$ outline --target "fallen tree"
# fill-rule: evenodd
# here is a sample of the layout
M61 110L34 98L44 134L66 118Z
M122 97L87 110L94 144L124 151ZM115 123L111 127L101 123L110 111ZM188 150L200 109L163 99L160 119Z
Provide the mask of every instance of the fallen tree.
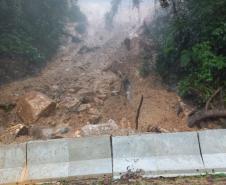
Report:
M205 121L209 119L213 119L226 118L226 110L210 110L208 111L201 111L197 112L190 116L188 118L187 123L188 121L188 126L191 127L195 126L196 125L202 121Z

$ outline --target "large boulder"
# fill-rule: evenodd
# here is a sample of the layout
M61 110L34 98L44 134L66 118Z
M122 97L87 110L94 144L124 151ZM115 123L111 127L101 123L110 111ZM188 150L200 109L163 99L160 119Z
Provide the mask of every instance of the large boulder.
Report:
M45 95L39 92L33 91L27 93L18 100L17 107L17 113L20 118L26 123L32 123L36 121L41 117L43 116L47 116L55 109L56 105L56 103Z

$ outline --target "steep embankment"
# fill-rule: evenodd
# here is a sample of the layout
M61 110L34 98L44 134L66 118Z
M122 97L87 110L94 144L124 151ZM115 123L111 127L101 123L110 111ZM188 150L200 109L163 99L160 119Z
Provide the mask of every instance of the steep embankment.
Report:
M85 41L78 45L72 43L65 47L41 73L40 75L1 86L0 91L1 95L0 100L0 104L16 104L19 97L25 93L33 90L41 92L47 95L58 103L56 112L49 116L40 119L32 125L44 129L46 133L57 128L69 127L69 132L63 135L63 137L74 137L78 135L78 130L89 122L97 124L111 119L115 120L118 126L124 130L119 130L114 134L126 134L132 132L130 128L135 129L135 120L138 106L142 94L144 99L139 118L139 130L145 132L149 130L153 127L157 127L171 131L185 131L189 130L183 117L178 117L176 110L178 102L178 97L174 92L170 92L162 83L158 75L154 72L144 80L139 76L138 69L140 57L138 53L141 48L137 47L139 42L135 42L130 51L127 49L123 42L132 30L124 29L120 29L107 35L104 31L97 31L95 36L87 37ZM14 108L11 112L5 112L1 111L1 124L6 128L22 122L18 117ZM73 110L73 101L77 100L81 101L82 105L82 110ZM18 141L26 139L32 139L32 136L18 139Z

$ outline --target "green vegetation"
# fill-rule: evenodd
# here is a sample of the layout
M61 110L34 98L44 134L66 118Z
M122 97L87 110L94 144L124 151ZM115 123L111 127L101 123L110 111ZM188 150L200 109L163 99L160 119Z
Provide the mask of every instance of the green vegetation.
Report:
M55 53L57 49L60 44L60 40L61 36L64 32L64 25L68 20L73 21L79 22L86 20L85 16L81 12L77 5L77 1L74 1L75 5L71 6L70 7L67 0L1 0L0 3L0 57L18 57L29 61L36 62L41 62Z
M226 86L226 4L226 0L217 0L213 1L209 0L204 0L200 1L194 0L188 0L184 1L176 0L165 0L160 2L164 8L155 21L155 23L151 25L152 29L151 30L152 38L155 38L158 46L158 55L157 68L159 72L164 78L179 81L179 91L182 96L190 96L195 97L199 104L205 103L212 94L220 87L225 88Z

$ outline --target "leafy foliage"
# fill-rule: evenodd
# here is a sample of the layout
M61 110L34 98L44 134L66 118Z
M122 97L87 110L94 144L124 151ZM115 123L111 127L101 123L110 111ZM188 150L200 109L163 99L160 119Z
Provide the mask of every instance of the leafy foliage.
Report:
M194 0L188 0L184 1L176 0L170 0L165 2L170 3L164 11L166 12L160 14L152 26L152 33L158 44L158 55L157 68L161 75L167 79L177 79L179 82L179 88L180 94L184 96L191 95L195 95L198 99L199 103L204 103L218 87L226 87L226 17L226 0L217 0L213 1L209 0L204 0L200 1Z
M60 44L60 37L64 31L64 27L65 23L68 19L73 17L75 19L72 21L83 20L86 18L84 16L78 8L76 4L72 7L68 6L68 0L1 0L0 3L0 56L18 56L30 61L40 62L44 60L55 52Z

